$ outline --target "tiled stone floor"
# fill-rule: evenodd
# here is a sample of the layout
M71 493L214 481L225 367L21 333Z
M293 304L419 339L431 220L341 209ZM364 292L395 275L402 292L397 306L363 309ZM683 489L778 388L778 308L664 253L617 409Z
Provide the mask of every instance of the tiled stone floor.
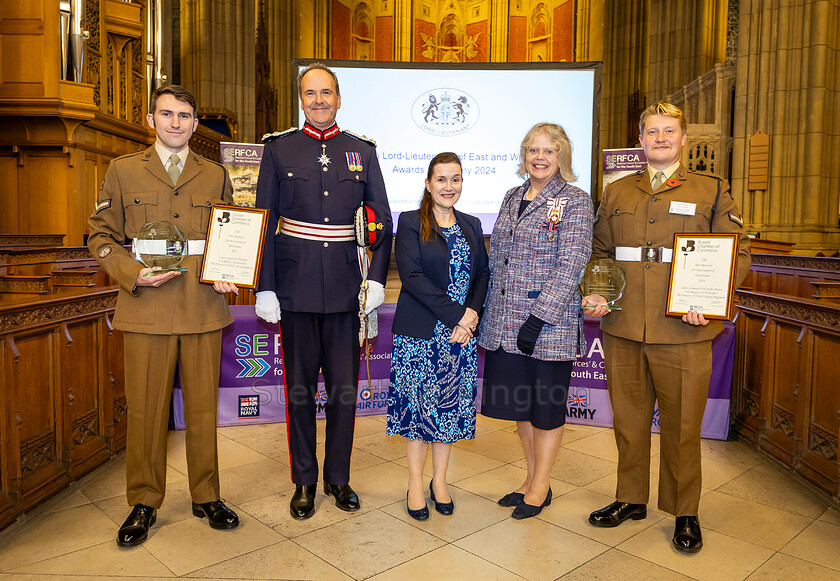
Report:
M517 522L494 500L518 486L524 475L522 451L513 424L479 417L477 439L455 445L449 472L456 512L449 518L432 511L428 522L414 522L405 511L406 470L404 439L384 436L384 417L357 418L351 482L361 497L362 509L353 515L339 511L319 489L316 515L307 521L294 521L287 512L291 493L284 423L219 429L222 494L239 514L242 525L234 531L217 531L191 515L184 456L184 433L170 432L167 498L145 545L121 549L114 541L117 528L128 512L124 491L124 455L118 456L0 534L0 581L156 579L352 579L441 581L446 579L611 580L840 580L840 512L741 442L703 441L704 492L699 513L706 547L697 555L686 556L670 548L674 518L650 509L646 520L629 521L614 529L598 529L587 524L587 513L612 501L615 484L616 452L611 430L569 424L553 474L554 501L539 517ZM656 498L658 439L654 435L652 469L652 498Z

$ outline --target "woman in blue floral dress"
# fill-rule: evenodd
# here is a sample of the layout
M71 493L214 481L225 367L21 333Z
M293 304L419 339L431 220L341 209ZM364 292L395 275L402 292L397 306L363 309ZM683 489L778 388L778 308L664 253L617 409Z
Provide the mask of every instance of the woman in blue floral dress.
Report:
M452 443L460 439L472 439L475 434L477 359L475 335L479 320L478 315L485 298L489 276L488 260L480 220L453 209L462 189L461 163L456 153L444 152L434 157L430 163L420 209L400 214L395 245L396 260L402 285L393 322L394 343L388 404L387 434L406 437L409 474L407 510L414 519L425 520L429 515L424 495L423 470L430 443L433 457L433 477L430 483L430 495L438 512L452 515L454 502L448 492L446 476Z

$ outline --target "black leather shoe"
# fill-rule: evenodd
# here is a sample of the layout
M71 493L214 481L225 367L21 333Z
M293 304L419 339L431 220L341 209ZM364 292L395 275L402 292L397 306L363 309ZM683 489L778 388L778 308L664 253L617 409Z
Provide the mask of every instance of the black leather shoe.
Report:
M117 544L121 546L135 546L144 542L147 538L149 529L156 521L156 509L142 504L138 504L133 507L131 512L118 531L117 540Z
M523 502L524 494L516 492L513 492L506 495L497 501L500 506L505 507L512 508Z
M223 500L219 500L201 504L192 502L192 511L194 516L201 518L207 517L211 528L218 529L233 529L239 526L239 520L237 514L226 506Z
M703 544L700 526L697 516L678 516L676 520L674 535L672 541L673 546L679 551L687 553L695 553L701 550Z
M441 503L436 500L435 495L433 488L433 480L430 483L430 496L435 505L435 510L441 514L448 516L453 514L454 510L454 500L450 500L450 502L446 503Z
M335 497L335 505L340 509L346 511L357 511L360 507L360 502L358 497L349 484L339 485L334 485L324 482L324 494Z
M424 521L428 519L430 514L428 508L428 506L424 504L423 508L416 510L411 509L408 504L408 493L407 491L406 500L406 505L407 511L410 516L416 520L420 521Z
M515 507L511 516L515 519L520 520L536 516L541 513L542 509L550 505L552 498L552 491L550 487L544 501L540 506L529 505L523 501Z
M314 501L316 492L316 484L310 485L297 485L294 493L290 502L290 513L293 518L301 520L311 517L315 511L315 505Z
M634 520L640 520L646 518L647 512L645 504L640 504L624 503L616 501L605 507L591 513L589 517L589 522L593 525L601 527L616 527L624 521L630 518Z

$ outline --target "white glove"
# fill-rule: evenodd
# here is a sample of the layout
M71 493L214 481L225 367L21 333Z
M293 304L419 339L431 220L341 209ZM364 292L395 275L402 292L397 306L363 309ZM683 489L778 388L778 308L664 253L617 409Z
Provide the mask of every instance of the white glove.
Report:
M378 307L383 303L385 298L384 291L384 286L379 282L372 280L367 280L367 286L366 299L364 303L364 310L366 315ZM363 287L359 294L359 300L361 305L365 292Z
M281 317L281 311L278 299L274 291L260 291L255 294L256 298L255 311L257 316L269 323L275 324L278 323Z

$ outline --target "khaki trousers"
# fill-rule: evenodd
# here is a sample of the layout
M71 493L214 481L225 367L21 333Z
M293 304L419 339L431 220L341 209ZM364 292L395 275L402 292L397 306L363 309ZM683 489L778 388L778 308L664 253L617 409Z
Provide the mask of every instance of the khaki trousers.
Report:
M221 330L185 335L158 335L124 332L126 393L128 411L126 484L128 505L143 504L158 509L162 503L165 492L168 419L176 362L178 366L183 396L186 431L186 453L191 500L200 504L220 499L219 486L216 427L221 341Z
M619 455L616 499L620 502L647 504L649 497L651 429L655 400L659 405L660 443L659 509L677 516L697 516L701 489L701 462L700 429L708 395L712 363L711 341L667 345L642 343L619 338L605 333L603 337L608 386L614 417L614 431Z

